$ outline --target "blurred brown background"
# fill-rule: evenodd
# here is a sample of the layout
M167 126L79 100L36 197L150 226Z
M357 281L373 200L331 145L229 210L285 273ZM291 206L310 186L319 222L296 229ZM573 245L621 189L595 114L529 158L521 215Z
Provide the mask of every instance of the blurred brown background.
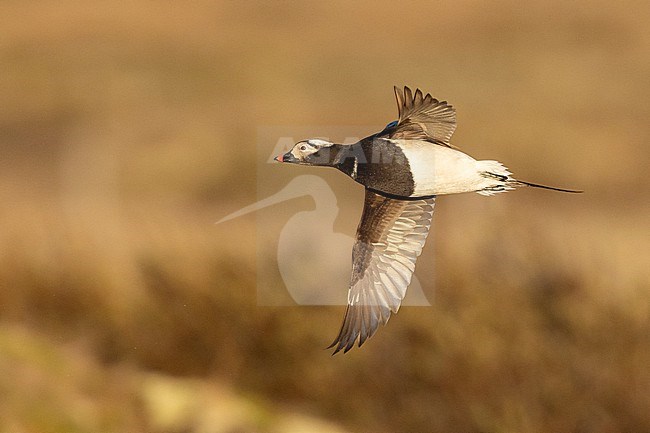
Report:
M0 396L0 432L479 432L595 432L650 431L650 275L649 271L650 11L647 1L539 2L498 1L392 2L186 2L48 1L0 1ZM324 349L337 332L345 307L259 307L256 297L258 222L263 220L270 243L290 215L275 207L215 227L214 221L259 199L258 183L270 194L307 168L263 165L263 180L257 172L268 156L257 151L258 129L264 125L306 126L326 137L336 125L369 133L396 118L392 85L418 86L457 107L459 123L453 142L476 158L501 160L524 180L586 190L581 197L527 189L487 199L474 194L439 199L432 234L418 265L418 275L434 301L432 307L406 307L361 349L333 357ZM336 192L342 212L334 228L351 235L361 212L362 189L332 170L318 172ZM295 205L310 208L310 199L300 198Z

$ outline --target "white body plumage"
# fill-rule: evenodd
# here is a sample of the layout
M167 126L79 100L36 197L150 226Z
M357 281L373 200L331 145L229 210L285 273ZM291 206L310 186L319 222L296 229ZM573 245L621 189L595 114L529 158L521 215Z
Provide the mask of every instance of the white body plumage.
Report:
M485 195L489 195L512 188L508 183L510 172L499 162L490 160L478 161L466 154L454 148L435 145L429 142L418 140L389 140L401 149L408 163L414 184L413 197L450 194L468 192L478 192Z

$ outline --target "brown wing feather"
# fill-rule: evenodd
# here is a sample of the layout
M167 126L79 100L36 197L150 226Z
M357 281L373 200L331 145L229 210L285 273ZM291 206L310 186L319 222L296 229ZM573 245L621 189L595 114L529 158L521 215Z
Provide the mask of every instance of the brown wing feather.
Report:
M360 347L376 331L379 325L387 322L391 313L397 312L411 279L417 258L421 252L430 228L433 212L434 198L415 200L401 200L389 198L366 189L363 214L357 231L355 244L353 248L353 266L346 313L339 333L329 348L336 346L334 353L344 349L344 353L351 349L357 340Z
M390 130L389 138L396 139L411 139L424 140L448 147L456 148L450 144L450 140L456 127L456 113L454 108L445 101L439 101L428 94L424 95L418 88L413 96L410 88L405 86L403 90L398 87L394 87L398 107L399 117L398 124Z

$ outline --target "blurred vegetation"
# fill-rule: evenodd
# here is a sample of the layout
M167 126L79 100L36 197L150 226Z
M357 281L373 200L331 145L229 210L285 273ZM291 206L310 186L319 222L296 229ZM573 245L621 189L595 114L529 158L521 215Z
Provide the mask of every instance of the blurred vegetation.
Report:
M566 3L557 0L526 5L510 0L394 3L190 2L0 1L0 200L0 426L0 432L303 432L372 431L595 432L650 431L650 225L648 169L650 132L650 7L643 1ZM258 186L278 188L305 168L262 165L276 143L268 143L268 155L256 151L260 125L310 126L326 135L330 126L383 125L395 117L392 85L418 86L458 107L459 126L453 142L475 157L503 160L521 179L587 190L581 197L526 190L488 199L476 196L441 197L436 208L435 228L417 268L420 281L427 282L434 306L406 308L360 350L332 357L323 349L338 330L344 307L264 307L256 304L256 227L254 215L216 226L214 221L258 199ZM360 213L360 191L335 172L322 172L340 199L341 215L335 227L351 235ZM268 227L282 227L286 215L271 208L258 215Z

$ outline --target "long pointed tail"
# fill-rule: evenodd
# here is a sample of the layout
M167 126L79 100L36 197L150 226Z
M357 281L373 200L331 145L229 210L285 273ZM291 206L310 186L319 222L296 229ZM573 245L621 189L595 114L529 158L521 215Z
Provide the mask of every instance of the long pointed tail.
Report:
M579 190L575 190L553 187L534 183L513 179L508 179L507 183L509 183L515 186L524 186L544 189L557 191L571 193L582 193L585 191Z
M579 190L575 190L553 187L515 179L511 177L511 173L507 168L497 161L489 160L480 160L476 162L478 172L486 179L478 193L484 195L492 195L497 193L514 189L516 187L531 187L557 191L571 193L582 193L583 191Z

